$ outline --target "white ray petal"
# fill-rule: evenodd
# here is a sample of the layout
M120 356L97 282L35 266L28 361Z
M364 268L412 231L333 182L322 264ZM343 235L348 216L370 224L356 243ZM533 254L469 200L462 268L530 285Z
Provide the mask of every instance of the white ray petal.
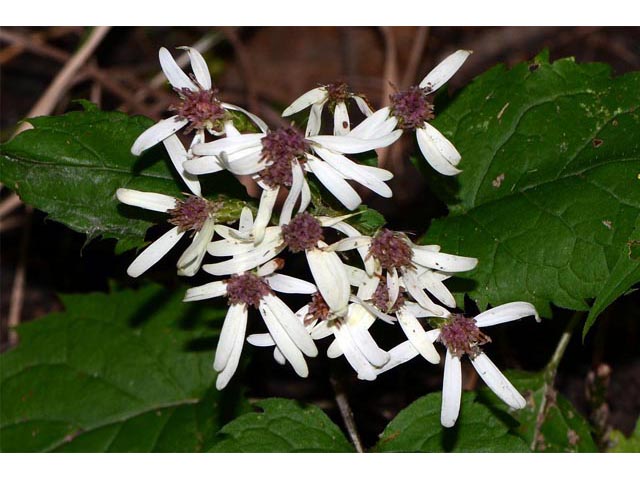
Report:
M131 154L138 156L144 151L156 145L174 134L188 123L188 120L184 119L179 119L177 115L160 121L150 127L137 137L131 148Z
M472 52L468 50L458 50L447 57L441 62L421 81L419 85L422 88L430 87L430 91L435 91L448 81L460 68Z
M426 122L422 128L416 128L416 136L419 147L424 157L431 166L438 172L444 175L449 176L457 175L462 171L455 167L459 162L461 157L451 142L433 127Z
M251 209L248 207L243 207L240 217L238 230L242 233L248 235L253 227L253 215Z
M351 265L345 265L347 272L350 284L353 286L359 287L363 284L370 278L365 271L359 268L350 266Z
M263 242L254 248L242 254L237 255L228 260L212 264L207 264L202 266L203 270L213 275L221 275L238 274L257 267L267 262L276 256L283 250L277 241L267 243Z
M286 359L282 353L279 348L275 347L273 351L273 355L274 359L277 363L281 365L285 365L286 363Z
M431 252L424 250L414 249L412 261L418 264L431 269L449 272L463 272L471 270L477 266L478 261L476 258L460 256L438 252Z
M336 103L334 111L334 135L345 135L349 133L350 129L350 123L347 106L346 107L345 102L341 101L341 102Z
M214 256L232 256L247 254L256 249L253 241L247 238L238 238L234 233L239 231L230 228L226 226L216 225L215 230L219 235L223 236L223 239L209 243L208 248L208 253ZM259 248L267 248L278 245L281 241L281 231L279 227L268 227L265 232L265 235Z
M208 218L203 224L202 229L196 233L190 246L186 249L177 262L178 275L191 277L195 275L199 270L203 260L204 256L207 251L207 246L213 237L215 222L213 218Z
M170 53L166 48L162 47L159 51L159 59L163 72L172 86L177 89L185 88L196 92L197 87L178 65Z
M360 153L380 148L386 147L395 142L402 134L402 130L397 130L387 135L366 139L350 135L341 136L319 135L309 137L308 140L323 147L339 153L348 154Z
M253 334L249 335L246 339L248 343L254 346L259 347L270 347L275 346L275 342L269 333L263 333L261 334Z
M287 293L312 294L318 291L315 285L307 281L286 275L274 273L264 279L273 290L283 293Z
M328 358L332 359L337 358L343 355L343 353L339 343L337 339L334 339L331 343L327 349L326 354Z
M352 295L350 298L352 302L357 304L361 306L370 313L373 317L378 318L387 323L392 324L396 324L396 318L392 316L381 311L370 303L359 298L358 296Z
M518 391L508 380L489 358L486 354L482 353L471 359L473 365L476 370L483 380L497 396L513 409L520 409L526 407L526 401Z
M243 324L246 325L247 319L247 308L246 304L232 304L228 308L220 334L214 358L213 368L218 372L222 371L227 364L235 343L237 335L240 331L244 329Z
M347 273L341 260L335 252L326 252L319 249L312 249L305 252L308 264L315 282L319 291L327 304L334 313L338 315L342 315L346 313L348 303L350 294L350 286Z
M234 126L233 121L229 120L224 122L224 134L228 137L240 136L241 134L238 129Z
M362 272L365 273L365 280L361 283L357 292L357 297L363 300L368 300L372 298L378 286L380 280L379 276L375 275L371 276L366 275L366 272Z
M248 133L237 136L232 136L223 138L210 142L194 145L192 150L195 155L218 155L223 151L230 155L234 154L242 150L255 147L261 145L261 141L265 134L259 133Z
M535 308L532 304L525 302L511 302L488 310L476 316L475 320L478 327L482 328L499 324L516 320L530 316L534 316L539 323L540 318Z
M272 213L281 187L275 187L263 190L261 196L257 214L254 223L252 233L253 238L256 245L263 240L267 226L271 219Z
M311 202L311 195L310 188L306 179L304 177L301 193L300 200L300 204L298 209L298 213L303 213Z
M362 380L372 381L376 379L376 373L374 368L364 355L357 347L348 328L344 328L344 326L333 326L332 329L340 347L340 348L348 362L357 373L357 377Z
M127 274L132 277L138 277L156 263L181 239L185 232L178 232L178 227L174 227L152 243L131 263L127 270Z
M312 105L310 110L305 133L306 137L314 136L318 134L321 128L321 124L322 112L325 102L320 103L316 103Z
M355 237L350 237L344 238L332 244L324 250L329 251L347 251L363 247L364 246L370 246L371 241L371 237L362 236Z
M339 175L337 171L324 162L311 156L307 164L311 170L325 187L349 210L354 210L362 202L361 198L355 190Z
M356 346L362 353L370 364L376 367L381 367L389 361L389 354L378 346L368 330L371 325L375 321L375 317L368 312L362 307L356 304L352 304L349 308L349 313L346 321L341 328L348 328L351 336Z
M417 274L409 269L404 269L403 274L403 282L410 294L419 305L432 312L432 316L448 318L449 314L448 310L436 304L427 296L419 282Z
M358 95L353 95L352 97L358 107L363 114L367 117L371 116L373 113L373 111L364 98Z
M246 330L247 316L246 308L241 316L239 316L236 320L239 325L236 331L231 351L224 368L218 375L216 379L216 388L221 391L228 383L233 376L237 368L241 354Z
M459 414L462 389L461 364L459 358L451 354L448 348L445 357L441 412L441 423L444 427L449 428L454 426Z
M400 292L400 284L397 271L394 267L391 270L387 272L386 282L387 286L389 299L387 305L387 309L391 309L396 302Z
M321 321L311 329L310 334L313 339L316 340L322 339L327 337L333 335L333 332L330 327L328 321Z
M320 147L316 147L315 150L318 155L337 171L347 178L355 181L368 188L381 196L388 198L392 197L392 192L389 186L358 164L341 155Z
M407 341L401 343L389 351L389 361L385 365L375 371L379 374L383 373L420 355L408 339Z
M318 87L304 93L290 104L282 113L282 117L287 117L307 108L313 104L325 102L327 97L327 91L325 87Z
M249 117L260 130L264 133L268 132L269 129L266 123L259 117L243 108L236 105L223 102L221 102L221 106L226 109L231 110L239 111Z
M283 267L284 263L283 259L275 258L264 264L260 266L256 269L256 275L261 276L259 277L265 277L271 275L275 272ZM263 278L264 281L267 278Z
M227 294L227 289L225 281L215 281L197 287L189 288L186 292L183 300L184 302L197 301L219 297Z
M455 299L451 293L443 283L441 279L431 270L426 270L422 273L420 273L419 278L420 285L433 295L439 301L448 307L453 308L457 307Z
M174 167L189 189L194 195L201 196L201 189L200 184L196 176L186 171L184 167L184 162L190 158L180 139L174 133L162 141L168 153Z
M367 172L367 174L375 177L379 180L384 182L388 181L392 179L394 175L389 171L382 168L365 165L360 165L359 163L359 168Z
M357 248L357 250L364 264L366 273L371 276L374 272L375 268L375 261L373 257L368 255L370 244L370 243ZM330 225L329 222L323 223L323 226L330 226L339 232L343 233L349 237L354 237L361 236L361 233L354 227L346 222L340 221L341 222L336 222Z
M189 56L192 70L199 84L206 90L210 90L212 86L211 76L207 64L205 60L199 51L190 47L187 46L178 48L186 50Z
M266 326L280 351L289 362L300 377L308 377L308 367L302 353L284 329L271 309L263 300L259 305L259 309Z
M295 204L300 196L302 191L304 180L305 182L303 170L296 159L292 163L292 184L286 199L281 210L279 222L279 225L288 224L292 217Z
M371 115L357 126L350 131L349 136L354 137L368 139L379 137L389 134L393 129L397 123L397 120L388 124L387 120L391 119L389 107L385 107L371 114ZM393 124L393 125L390 130L388 127Z
M220 159L216 156L210 155L200 156L184 161L183 166L187 173L194 176L215 173L224 170L224 167Z
M442 248L438 245L421 245L413 244L412 247L414 249L421 250L425 250L431 252L439 252Z
M315 357L318 353L317 348L312 338L298 318L284 302L274 295L266 295L261 302L267 305L274 314L277 320L297 347L306 355L310 357Z
M176 198L167 195L151 192L146 192L124 188L119 188L116 192L116 196L120 202L133 206L149 210L166 213L166 212L176 207Z
M408 339L424 358L431 363L436 364L440 363L440 357L432 342L429 341L425 331L417 319L407 310L403 308L400 308L397 313L398 320L404 332Z

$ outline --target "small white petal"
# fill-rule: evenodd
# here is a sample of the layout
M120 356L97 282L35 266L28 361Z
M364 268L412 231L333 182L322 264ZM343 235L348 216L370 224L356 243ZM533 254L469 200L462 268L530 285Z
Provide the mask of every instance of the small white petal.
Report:
M351 336L355 344L365 357L369 363L376 367L381 367L389 361L389 354L380 348L375 342L368 329L376 319L361 306L353 303L349 308L349 312L346 323L342 325L342 328L348 328Z
M326 252L319 249L312 249L305 252L308 264L315 282L319 291L327 304L334 313L338 315L342 315L346 313L348 303L350 294L350 285L346 270L341 260L335 252Z
M314 136L318 134L321 128L321 124L322 112L324 106L324 102L320 103L313 104L310 110L309 117L307 121L307 125L305 135L307 137Z
M263 242L245 253L237 255L228 260L217 263L203 265L202 269L208 273L215 275L222 275L239 274L257 267L267 262L279 254L283 248L278 240L271 242Z
M199 84L206 90L211 90L212 84L210 73L206 61L198 50L190 47L178 47L181 49L186 50L189 56L192 70Z
M261 277L265 277L273 274L278 270L282 268L283 264L283 260L275 258L260 266L256 270L256 275ZM262 279L266 281L266 278Z
M357 95L353 95L352 97L355 102L360 110L364 115L368 117L372 115L373 111L366 101L363 97Z
M354 210L362 202L361 198L355 190L339 175L337 171L324 162L311 156L307 164L311 170L325 187L349 210Z
M444 427L449 428L454 426L459 414L462 389L461 364L459 358L451 354L447 348L445 359L443 382L441 414L441 423Z
M423 128L416 128L416 136L419 148L427 161L437 172L447 176L458 175L461 171L455 167L459 162L461 157L453 145L439 132L433 127L425 122Z
M192 150L195 155L218 155L223 151L230 155L245 149L260 146L262 137L263 139L266 134L258 133L249 133L238 136L234 136L222 138L211 142L194 145Z
M457 307L455 299L451 293L443 283L439 276L434 272L430 270L426 270L422 273L420 273L419 278L420 285L433 295L439 301L448 307L453 308Z
M538 322L540 318L535 308L532 304L525 302L511 302L488 310L476 316L475 320L478 327L482 328L499 324L516 320L530 316L534 316Z
M432 312L432 316L447 318L451 314L444 308L434 303L424 292L420 284L416 273L410 269L404 269L403 274L403 282L412 297L424 308Z
M326 354L328 358L332 359L337 358L343 355L343 353L339 343L337 339L334 339L331 343L327 349Z
M365 280L361 284L357 292L357 297L363 300L368 300L372 298L377 288L381 278L377 275L368 276L365 271Z
M389 134L394 129L395 125L388 131L388 127L391 123L386 123L390 118L390 111L389 107L384 107L371 115L348 133L350 137L354 137L368 139L379 137Z
M269 333L263 333L261 334L253 334L249 335L246 339L248 343L254 346L259 347L270 347L275 346L275 342Z
M199 156L189 160L186 160L183 164L185 171L190 174L195 176L213 173L224 170L224 167L220 159L216 156L209 155L207 156Z
M159 58L162 70L173 88L180 89L185 88L196 92L197 87L178 65L175 61L170 53L166 48L162 47L159 51Z
M298 209L298 213L303 213L311 202L311 195L310 188L306 179L306 177L303 181L302 189L300 199L300 205Z
M178 116L173 116L169 118L162 120L150 127L138 136L131 148L131 154L138 156L144 151L158 144L175 133L187 124L189 120L183 119L179 119Z
M227 294L227 290L226 283L223 281L215 281L196 287L191 288L186 291L183 301L185 302L196 301L219 297Z
M282 117L286 117L292 115L314 104L326 101L327 95L327 91L325 87L317 87L305 93L292 102L282 113Z
M365 271L356 267L353 267L349 265L345 265L347 272L350 284L353 286L359 287L363 284L370 278Z
M285 365L286 364L286 360L284 356L280 350L276 347L275 346L273 353L274 360L279 364L281 365Z
M186 249L177 262L178 275L191 277L195 275L199 270L203 260L204 256L207 251L207 246L213 237L215 222L212 218L208 218L204 223L201 230L196 233L190 246Z
M176 170L187 186L192 193L197 196L201 196L201 189L200 184L196 176L186 171L184 167L184 162L188 160L189 157L187 152L179 138L174 134L166 138L163 143ZM194 137L194 142L198 137L198 136Z
M178 232L178 227L174 227L151 244L131 263L127 270L127 274L132 277L138 277L156 263L181 239L185 232Z
M415 263L431 269L449 272L464 272L474 269L477 265L478 261L476 258L460 256L437 252L431 252L424 250L414 249L412 259Z
M267 124L259 117L243 108L233 104L229 104L224 102L221 102L222 107L230 110L234 110L239 111L248 116L261 131L265 133L269 130Z
M394 267L391 270L387 272L386 283L387 286L389 299L387 305L387 309L391 309L396 302L400 292L400 284L397 271Z
M394 175L389 171L382 168L375 167L366 165L359 165L359 169L363 169L370 175L375 176L378 180L383 181L388 181L392 179Z
M266 295L261 302L267 305L287 334L299 349L307 356L312 357L317 356L318 351L312 338L298 318L284 302L274 295Z
M377 374L380 374L390 370L401 364L405 363L419 355L419 353L411 343L411 342L407 340L393 348L388 353L390 358L386 364L380 368L376 370Z
M327 251L347 251L351 250L365 246L370 246L371 242L371 237L363 236L351 237L344 238L334 243L325 249Z
M123 188L119 188L116 192L116 196L120 202L133 206L164 213L176 207L176 198L167 195L151 192L145 192Z
M327 337L333 335L333 332L330 327L328 321L322 321L318 323L311 329L310 334L313 339L316 340L322 339Z
M280 187L266 189L262 192L257 214L254 223L252 233L254 240L254 244L260 243L264 237L266 228L270 221L275 204L279 193Z
M233 125L233 121L229 120L224 122L224 134L228 137L236 137L241 135L241 134L237 128Z
M340 347L345 357L349 363L356 372L359 379L364 380L371 381L375 380L377 375L373 367L362 353L357 347L348 328L341 326L333 326L332 329Z
M489 358L486 354L482 353L471 359L473 366L484 381L497 396L513 409L520 409L526 407L526 401L514 386L508 380Z
M340 136L320 135L308 137L309 140L323 147L339 153L348 154L360 153L380 148L386 147L395 142L402 134L402 130L397 130L387 135L368 139L356 137L351 135Z
M431 363L436 364L440 363L440 357L433 344L427 336L425 331L417 319L407 310L403 308L400 308L397 313L398 320L404 332L408 339L424 358Z
M300 196L302 191L304 180L305 182L303 170L296 159L292 163L292 184L286 199L281 210L279 225L283 225L288 224L292 217L295 204Z
M279 349L292 366L297 374L302 377L307 377L309 372L306 362L302 353L284 329L278 320L276 315L264 301L260 301L259 309L266 326Z
M251 209L248 207L243 207L240 217L238 230L242 233L249 234L253 226L253 215Z
M350 122L347 108L344 102L339 102L335 104L334 115L334 135L345 135L349 133L350 129Z
M364 264L366 273L370 276L373 275L375 268L375 259L368 254L370 246L370 243L357 248L358 252ZM331 224L327 221L322 226L329 226L342 233L343 233L349 237L361 236L360 232L350 224L342 221Z
M236 341L237 334L244 329L243 324L246 325L247 317L247 306L244 304L234 304L229 306L220 334L216 349L213 367L218 372L222 371L226 366Z
M468 50L458 50L447 57L441 62L420 82L419 86L422 88L430 87L430 91L434 91L438 89L450 79L460 68L472 52Z
M274 273L264 279L273 290L283 293L300 294L312 294L318 291L315 285L307 281L286 275Z
M218 375L216 381L216 388L221 391L228 383L234 374L237 368L241 354L246 330L247 313L245 308L243 314L236 319L238 325L233 342L231 353L229 355L225 367Z

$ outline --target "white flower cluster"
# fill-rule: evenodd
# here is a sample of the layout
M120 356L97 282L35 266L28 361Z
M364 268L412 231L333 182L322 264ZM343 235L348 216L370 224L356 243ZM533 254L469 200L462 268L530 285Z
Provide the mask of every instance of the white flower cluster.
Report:
M141 134L131 149L137 155L162 141L176 169L191 193L181 200L159 193L118 188L117 197L122 203L168 214L172 228L149 246L129 266L128 273L136 278L160 260L187 232L191 232L192 242L177 261L178 275L193 276L201 269L221 279L188 290L184 301L197 301L224 296L230 305L220 335L213 366L218 373L216 388L224 389L236 371L245 340L255 346L272 347L275 360L281 364L289 363L297 374L305 378L309 372L305 358L318 356L317 340L334 336L326 355L332 359L343 355L361 380L374 380L378 375L419 355L434 365L441 361L434 343L443 343L445 352L441 424L452 427L458 415L462 385L460 359L465 354L490 388L512 408L523 408L526 401L479 348L490 339L478 329L530 316L538 317L533 305L523 302L508 303L470 318L453 312L457 303L444 283L453 274L475 269L477 259L443 253L437 245L415 245L405 234L382 228L373 236L364 235L348 222L353 213L337 217L315 216L307 211L312 197L307 177L310 173L349 211L357 208L362 200L350 182L355 182L386 198L393 195L387 183L393 174L383 169L358 163L347 156L390 146L406 130L415 130L419 148L429 164L443 175L458 175L461 156L450 142L428 122L435 117L430 95L452 77L471 52L459 50L445 59L416 86L390 96L390 105L374 112L363 96L352 94L344 83L321 86L302 95L282 113L285 117L311 107L304 134L293 126L272 130L258 117L237 106L220 101L204 59L196 50L188 48L193 74L185 75L165 48L160 49L161 67L180 99L173 116L159 122ZM222 171L251 176L263 191L255 218L250 208L243 208L235 228L215 222L221 205L202 196L198 176ZM377 320L402 330L408 340L387 351L379 347L368 330ZM283 252L304 253L314 283L277 272L284 267ZM249 305L258 309L268 332L246 336ZM295 313L275 293L309 295L309 302ZM233 125L233 110L247 116L260 133L242 133ZM333 113L333 135L321 134L321 114L326 105ZM352 129L346 104L352 99L366 118ZM189 148L185 149L175 132L194 133ZM284 198L276 225L272 218L280 197ZM439 328L425 330L419 318ZM207 254L220 261L202 265ZM325 237L336 240L326 244Z

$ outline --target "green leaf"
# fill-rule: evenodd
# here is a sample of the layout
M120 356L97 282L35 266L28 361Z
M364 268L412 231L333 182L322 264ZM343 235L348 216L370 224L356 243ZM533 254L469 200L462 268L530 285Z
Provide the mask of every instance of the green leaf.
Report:
M260 401L255 405L263 411L244 414L222 428L218 436L218 440L210 451L215 452L278 452L282 453L305 452L353 452L354 449L337 426L316 406L304 406L290 400L273 398Z
M461 152L463 173L453 179L439 178L432 183L449 204L450 216L433 222L422 242L441 244L444 251L479 258L479 267L465 276L471 280L469 294L482 308L517 300L530 301L547 317L550 313L550 303L573 310L588 310L587 299L597 297L607 284L621 256L628 253L627 244L640 213L640 96L640 74L633 73L611 79L609 66L601 64L576 64L573 59L563 59L551 64L545 57L538 57L532 65L520 64L508 71L502 66L497 66L476 79L440 113L434 125L448 137Z
M640 245L640 216L636 221L636 228L627 242L626 251L618 259L612 270L610 275L606 282L602 287L592 306L584 326L583 333L583 339L600 314L612 303L618 298L628 292L633 285L640 281L640 255L637 250Z
M431 393L417 400L399 413L387 426L375 448L376 452L529 452L528 446L521 438L509 432L508 426L486 406L476 401L476 394L472 392L464 392L462 398L460 414L455 427L447 429L440 425L441 393Z
M154 123L142 116L131 116L118 112L104 112L88 102L82 102L86 110L73 112L63 115L28 119L34 128L26 131L0 147L0 181L16 191L24 202L49 214L51 218L87 235L89 240L100 236L119 240L118 252L144 245L144 234L151 225L167 222L165 216L120 204L115 196L116 189L123 187L178 196L187 189L170 166L168 156L161 145L146 152L139 158L131 154L130 148L137 136ZM224 185L234 185L227 176L217 178L212 193L230 192ZM228 207L233 207L221 221L230 221L237 217L242 204L233 201Z
M552 386L545 383L544 373L531 373L516 371L504 372L513 384L527 400L527 405L523 410L512 411L487 388L482 389L479 398L497 414L508 415L514 419L519 425L513 428L513 432L518 434L529 446L534 446L536 451L553 452L597 452L598 450L592 436L589 424L577 411L568 399L554 390Z
M215 343L211 329L204 326L204 321L221 319L225 312L182 303L182 292L170 293L157 286L149 286L136 291L126 290L108 294L73 295L62 297L66 310L23 325L19 328L20 340L18 347L0 356L0 450L5 451L175 451L192 452L208 449L215 433L234 412L234 391L221 393L211 388L216 377L211 365Z
M615 430L610 434L609 441L611 446L608 450L609 452L622 453L640 453L640 417L636 424L636 428L629 438L626 438L622 432Z

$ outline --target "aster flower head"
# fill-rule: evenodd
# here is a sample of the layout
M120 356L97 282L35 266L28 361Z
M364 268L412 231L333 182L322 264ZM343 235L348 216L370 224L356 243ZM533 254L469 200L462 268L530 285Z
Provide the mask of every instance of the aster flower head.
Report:
M177 262L178 274L185 276L193 276L199 270L206 251L207 246L213 237L216 218L216 213L222 205L220 202L214 202L197 195L188 195L183 199L178 199L167 195L151 192L146 192L124 188L119 188L116 192L116 196L120 202L149 210L166 213L169 217L167 222L174 226L167 232L148 246L128 267L127 272L131 277L138 277L156 263L173 248L184 235L188 233L193 238L190 246L186 249Z
M311 106L311 108L306 130L306 136L313 136L319 134L321 127L321 117L325 104L333 114L334 126L334 135L344 135L350 132L350 122L347 105L347 101L350 99L354 100L361 112L368 117L373 113L365 96L359 94L355 94L349 91L349 87L343 82L335 82L315 88L305 93L298 98L288 107L283 111L282 116L286 117L299 112Z
M315 285L303 280L275 272L283 264L278 258L262 265L254 271L247 271L235 274L226 280L216 281L186 290L184 301L199 301L226 295L229 305L216 350L214 362L214 368L219 374L216 381L216 387L220 390L226 386L237 369L245 337L248 315L248 307L253 307L258 309L270 335L282 356L293 366L295 372L302 377L308 377L308 369L304 356L315 357L318 352L314 342L302 323L290 309L274 292L309 294L317 292Z
M219 135L235 130L231 117L227 110L238 110L246 115L262 130L266 130L266 126L260 118L245 110L240 107L220 101L218 97L218 90L213 87L210 73L206 62L198 51L189 47L180 47L188 53L193 73L188 75L180 68L167 49L163 47L159 50L159 58L162 69L169 82L178 96L178 102L170 106L169 110L174 111L175 115L160 121L143 132L136 140L130 151L135 155L139 155L145 150L165 140L184 128L186 133L195 132L195 136L192 142L192 146L203 141L205 131L215 135Z
M403 130L415 130L417 142L422 154L430 165L441 174L449 176L456 175L462 172L457 167L461 159L460 154L450 141L428 122L435 118L434 107L430 97L450 79L463 64L472 52L467 50L458 50L446 58L424 77L418 86L412 86L405 90L397 91L390 96L390 106L378 110L354 129L350 134L364 138L383 135L397 127Z

